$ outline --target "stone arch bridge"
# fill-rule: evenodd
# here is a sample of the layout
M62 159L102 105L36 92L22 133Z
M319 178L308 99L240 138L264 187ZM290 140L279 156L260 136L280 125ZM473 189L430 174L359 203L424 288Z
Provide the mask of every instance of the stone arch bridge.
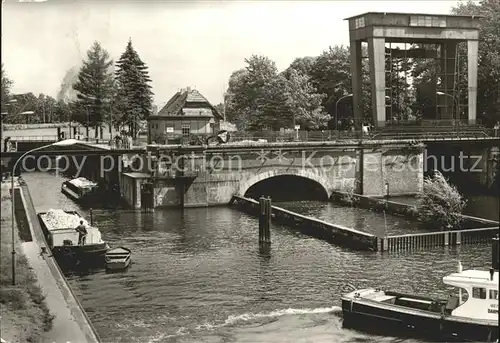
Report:
M149 162L137 162L138 156L129 156L129 163L136 166L131 170L122 173L120 182L125 198L132 207L140 208L141 204L139 195L142 183L152 183L154 188L154 207L172 206L195 207L227 204L235 194L243 196L253 186L264 180L289 176L311 180L318 184L328 198L335 191L346 191L353 190L369 196L384 196L388 183L391 195L410 195L421 191L423 184L423 149L422 145L405 142L381 142L275 143L265 143L249 146L233 145L221 147L186 147L174 153L166 147L161 147L156 151L150 151ZM151 170L136 167L140 164L153 166L155 176L151 179Z
M79 170L80 175L96 181L102 178L112 184L119 184L123 197L132 207L140 208L142 191L146 185L152 188L154 207L171 206L181 206L188 207L227 204L234 194L243 195L253 186L263 181L288 176L311 180L329 196L335 190L343 191L354 190L359 193L371 196L382 196L386 194L386 184L390 195L407 195L422 191L424 170L429 167L440 169L439 165L450 166L449 157L464 155L452 149L462 149L463 141L447 142L448 151L441 144L425 142L427 152L423 145L413 140L395 140L380 140L324 142L270 143L255 143L250 145L232 144L221 146L155 146L134 150L111 150L82 142L72 147L45 149L32 155L72 156L69 160L76 163L70 170ZM498 138L487 140L470 142L465 152L466 160L463 165L476 165L477 155L482 157L480 169L487 172L479 173L485 184L498 173ZM7 152L2 155L2 171L11 170L13 161L18 158L23 152ZM438 165L429 157L439 157ZM455 165L463 164L460 159Z

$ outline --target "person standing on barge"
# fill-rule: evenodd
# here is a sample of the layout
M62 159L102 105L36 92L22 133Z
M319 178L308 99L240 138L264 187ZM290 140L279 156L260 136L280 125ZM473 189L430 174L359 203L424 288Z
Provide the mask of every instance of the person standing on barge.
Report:
M84 220L80 221L80 225L77 226L75 230L79 233L78 241L78 245L84 245L86 240L87 232L86 226L85 226L83 221Z

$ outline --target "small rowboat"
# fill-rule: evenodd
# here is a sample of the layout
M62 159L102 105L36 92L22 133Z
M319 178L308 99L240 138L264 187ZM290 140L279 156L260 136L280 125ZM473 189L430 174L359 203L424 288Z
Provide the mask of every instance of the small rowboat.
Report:
M106 269L113 270L123 270L129 267L131 260L131 250L123 247L119 247L117 248L110 249L106 252L105 257Z

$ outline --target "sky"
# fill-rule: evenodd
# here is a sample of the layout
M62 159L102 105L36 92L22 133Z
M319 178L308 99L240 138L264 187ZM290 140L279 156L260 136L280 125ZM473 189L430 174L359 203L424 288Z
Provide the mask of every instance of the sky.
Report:
M253 1L144 1L126 2L122 1L106 2L79 1L67 2L59 1L8 3L2 3L2 61L8 77L14 81L12 93L42 93L56 97L66 72L71 68L80 65L93 41L99 41L115 61L125 49L129 37L142 59L148 66L156 105L162 105L181 88L189 87L196 88L213 104L221 103L231 72L245 67L244 60L253 54L266 56L275 61L279 70L285 69L297 57L318 56L331 45L349 45L347 17L371 11L380 12L407 12L447 14L459 1L402 1Z

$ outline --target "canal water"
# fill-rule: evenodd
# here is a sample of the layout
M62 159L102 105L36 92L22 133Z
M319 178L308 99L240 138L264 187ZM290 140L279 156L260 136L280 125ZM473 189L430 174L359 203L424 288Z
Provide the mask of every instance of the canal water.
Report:
M217 207L180 210L159 210L146 214L131 211L109 210L94 210L94 221L110 245L129 247L133 253L133 264L127 272L108 274L101 270L80 274L67 275L70 284L104 342L345 342L418 342L389 337L379 337L342 329L339 302L347 282L357 286L378 286L405 292L446 296L449 289L440 282L443 276L456 270L458 261L462 262L465 268L475 267L488 268L491 258L489 245L463 246L459 248L444 248L392 255L348 250L291 231L275 224L272 230L272 246L269 252L258 251L257 219L230 208ZM341 209L331 204L301 202L282 206L307 214L320 214L334 222L369 230L387 224L388 230L409 230L411 224L391 216L384 220L383 216L354 209ZM45 211L51 208L77 210L88 218L88 214L59 192L62 178L48 173L22 174L30 188L37 211Z

